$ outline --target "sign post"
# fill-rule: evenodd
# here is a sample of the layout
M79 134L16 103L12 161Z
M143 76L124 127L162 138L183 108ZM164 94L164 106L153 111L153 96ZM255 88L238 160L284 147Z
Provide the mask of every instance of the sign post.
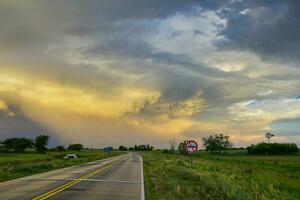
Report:
M113 149L112 147L107 147L103 148L103 150L105 153L107 157Z
M189 158L190 162L190 166L192 169L192 154L196 152L198 149L198 144L193 140L188 140L186 144L186 150L189 154L190 160Z

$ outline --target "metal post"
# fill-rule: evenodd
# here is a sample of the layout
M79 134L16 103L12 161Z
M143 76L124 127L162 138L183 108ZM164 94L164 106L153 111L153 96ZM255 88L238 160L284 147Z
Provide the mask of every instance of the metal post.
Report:
M190 154L189 158L190 156L190 168L192 168L192 154Z

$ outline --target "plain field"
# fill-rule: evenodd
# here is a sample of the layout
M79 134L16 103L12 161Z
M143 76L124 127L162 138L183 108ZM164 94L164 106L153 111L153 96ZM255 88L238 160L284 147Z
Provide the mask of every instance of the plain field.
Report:
M300 199L300 155L270 156L255 156L245 155L241 152L237 152L237 156L233 151L228 155L211 155L205 152L199 152L193 156L193 167L189 168L188 158L177 154L164 154L158 151L144 153L144 163L145 177L146 195L148 200L191 199L241 199L239 200L268 199L296 200Z

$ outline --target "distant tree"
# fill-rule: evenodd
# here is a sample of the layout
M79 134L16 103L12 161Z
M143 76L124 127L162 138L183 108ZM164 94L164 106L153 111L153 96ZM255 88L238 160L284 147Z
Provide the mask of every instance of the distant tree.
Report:
M73 151L79 151L83 149L83 145L81 144L71 144L68 146L68 150Z
M299 152L299 149L296 144L292 143L257 143L259 144L252 145L248 147L247 148L248 153L251 154L271 154L275 155L286 154L291 154Z
M51 136L45 135L40 135L35 138L34 146L37 152L40 153L45 153L47 151L47 147L46 147L48 144L50 137Z
M212 152L216 152L220 153L222 151L232 147L232 144L229 139L231 137L226 135L220 134L214 134L216 135L211 135L207 137L203 138L202 137L203 145L206 149L206 151Z
M129 147L129 151L134 151L134 147Z
M2 141L0 141L0 152L5 151L5 149Z
M146 145L134 145L134 147L129 147L128 150L131 151L153 151L154 147L148 144Z
M172 139L173 140L169 140L170 149L170 153L174 153L175 152L175 148L177 143L176 140Z
M145 151L146 149L146 145L137 145L136 151Z
M2 143L4 149L9 150L13 150L15 152L23 152L28 148L32 148L34 143L33 142L31 139L25 138L11 138L4 140Z
M268 143L270 143L270 139L275 136L273 135L275 134L271 134L270 132L267 132L265 135L266 139L267 137Z
M149 151L153 151L154 147L150 145L149 144L147 150Z
M55 149L58 151L66 151L65 147L63 146L57 146Z
M127 151L128 150L127 147L126 147L122 145L120 147L119 145L119 150L122 151Z

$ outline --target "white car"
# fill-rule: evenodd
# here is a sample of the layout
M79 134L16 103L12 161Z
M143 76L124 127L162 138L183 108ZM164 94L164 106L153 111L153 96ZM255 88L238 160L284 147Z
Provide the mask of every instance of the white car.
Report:
M68 154L63 158L68 159L77 159L77 158L76 154Z

